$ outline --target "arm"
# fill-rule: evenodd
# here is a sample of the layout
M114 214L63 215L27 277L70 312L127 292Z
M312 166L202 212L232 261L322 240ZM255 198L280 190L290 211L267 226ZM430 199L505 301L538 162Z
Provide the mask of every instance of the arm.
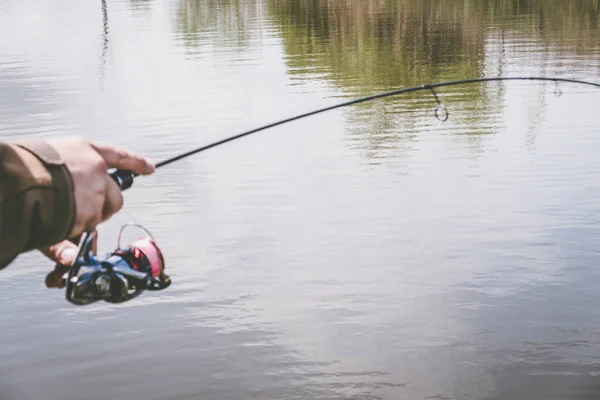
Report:
M129 170L139 175L153 174L155 167L150 161L139 155L108 144L93 142L78 138L43 140L33 140L7 144L0 143L0 269L4 268L21 253L38 248L51 258L65 261L61 255L65 239L78 237L86 230L91 231L115 214L123 206L123 198L119 187L108 174L108 169L113 168Z
M75 201L73 184L70 172L56 149L44 141L39 140L8 144L0 143L0 269L4 268L22 252L47 247L66 238L74 226L76 215Z

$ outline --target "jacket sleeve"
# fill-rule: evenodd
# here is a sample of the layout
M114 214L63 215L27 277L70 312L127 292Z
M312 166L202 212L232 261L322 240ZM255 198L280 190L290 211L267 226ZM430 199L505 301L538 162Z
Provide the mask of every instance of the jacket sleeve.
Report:
M15 143L0 143L0 270L12 262L19 254L30 250L43 248L57 243L67 238L73 227L76 214L73 182L69 171L56 150L44 140L32 140Z

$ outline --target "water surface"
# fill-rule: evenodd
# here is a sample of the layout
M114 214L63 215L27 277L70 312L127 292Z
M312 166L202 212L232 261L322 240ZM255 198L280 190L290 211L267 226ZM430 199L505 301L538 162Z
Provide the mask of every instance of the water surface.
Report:
M213 399L593 399L600 393L600 269L600 182L598 89L564 83L557 97L554 83L497 82L440 89L438 94L451 113L447 122L434 118L435 99L427 91L337 110L269 130L165 167L151 177L140 178L126 194L124 210L99 228L101 252L113 250L120 225L131 220L150 228L164 253L174 284L165 292L148 294L123 305L70 306L61 291L46 289L43 278L53 266L37 253L25 254L1 273L0 396L3 400L120 398L154 400ZM0 6L0 131L3 139L78 135L135 149L157 161L238 132L346 99L424 83L488 76L543 75L599 81L599 11L597 1L498 1L485 5L473 0L420 1L188 0L75 1L5 0Z

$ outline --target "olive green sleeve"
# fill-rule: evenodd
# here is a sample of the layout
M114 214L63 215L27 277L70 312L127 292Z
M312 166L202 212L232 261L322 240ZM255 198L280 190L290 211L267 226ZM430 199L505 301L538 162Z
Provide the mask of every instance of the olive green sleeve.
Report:
M44 141L36 140L13 143L0 143L0 269L6 267L21 253L50 246L68 238L74 224L76 214L73 183L68 169L54 148Z

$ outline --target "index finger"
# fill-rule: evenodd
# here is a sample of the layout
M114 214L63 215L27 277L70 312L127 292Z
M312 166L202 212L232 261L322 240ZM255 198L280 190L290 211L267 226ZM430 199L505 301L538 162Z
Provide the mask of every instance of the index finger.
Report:
M68 240L63 241L47 248L40 249L41 253L51 260L59 265L64 266L70 266L75 258L77 252L78 246L72 242Z
M103 143L96 142L92 142L91 145L101 156L105 161L108 168L113 168L129 170L139 175L148 175L154 172L155 168L154 164L146 158L136 153L127 151L119 147Z

